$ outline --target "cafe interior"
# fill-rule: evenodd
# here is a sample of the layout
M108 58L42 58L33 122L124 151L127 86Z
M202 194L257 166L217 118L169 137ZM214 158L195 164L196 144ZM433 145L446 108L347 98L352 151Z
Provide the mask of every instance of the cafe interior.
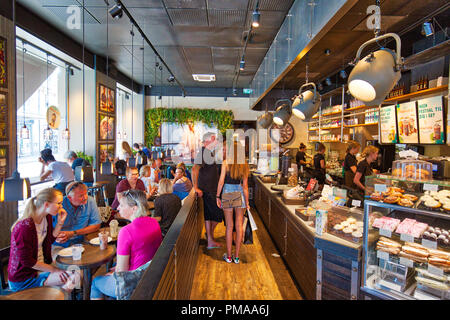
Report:
M106 299L155 300L450 300L450 117L448 113L450 40L450 2L441 0L1 0L0 15L0 300L95 300L100 290ZM205 145L205 134L243 145L249 170L245 200L249 205L243 217L240 257L227 260L228 227L220 222L212 233L218 243L210 244L205 211L206 198L197 191L198 166L194 160ZM125 191L141 183L144 187L148 228L158 228L160 240L149 258L139 264L131 258L122 269L124 248L119 242L140 218L130 218L124 210L126 198L138 203L136 193ZM35 220L39 250L36 265L21 262L19 231L28 212L28 204L49 188L59 189L66 214L48 212L44 230ZM163 223L168 206L161 206L163 177L168 180L179 205L169 225ZM98 221L75 231L64 228L80 207L95 211ZM43 230L57 240L67 234L82 240L56 250L53 242L51 259L47 263L46 240L38 233ZM71 166L70 179L57 178L55 165ZM87 190L86 202L79 206L72 199L75 191ZM35 285L25 285L17 270L27 269ZM191 187L175 192L181 162L182 179ZM47 162L44 150L50 150L53 160ZM52 279L55 272L65 279ZM110 296L99 287L111 289ZM74 159L84 159L74 166ZM140 239L131 233L129 239Z

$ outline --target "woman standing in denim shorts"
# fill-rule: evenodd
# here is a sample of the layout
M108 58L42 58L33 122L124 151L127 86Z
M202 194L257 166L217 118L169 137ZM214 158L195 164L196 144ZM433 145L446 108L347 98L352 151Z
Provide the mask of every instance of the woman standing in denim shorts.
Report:
M245 160L245 152L244 147L238 149L238 142L234 142L233 146L234 150L232 157L228 157L231 153L227 152L227 157L222 163L222 167L216 195L218 207L222 207L221 198L222 187L223 189L223 193L240 192L241 196L241 206L237 207L223 209L225 218L226 228L226 239L227 253L225 253L223 257L226 262L231 263L232 261L237 264L239 263L239 252L242 241L243 232L242 232L245 209L250 208L249 204L248 183L249 167ZM232 257L232 238L234 223L236 228L235 255ZM235 212L235 221L233 221L233 209Z

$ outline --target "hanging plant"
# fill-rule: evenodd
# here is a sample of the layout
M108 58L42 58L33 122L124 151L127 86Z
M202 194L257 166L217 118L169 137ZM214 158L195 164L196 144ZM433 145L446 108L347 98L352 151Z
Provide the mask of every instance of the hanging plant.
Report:
M226 130L233 128L234 115L232 111L209 109L201 109L179 108L172 109L164 108L155 108L146 110L145 119L145 144L148 146L153 145L155 139L159 134L160 125L164 122L176 122L182 125L191 122L202 122L210 127L213 125L223 134L225 134Z

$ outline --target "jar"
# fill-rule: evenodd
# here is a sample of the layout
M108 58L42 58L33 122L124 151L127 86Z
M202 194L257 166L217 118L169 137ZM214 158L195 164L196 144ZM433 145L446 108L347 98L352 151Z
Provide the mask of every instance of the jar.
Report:
M288 171L288 185L289 187L293 187L297 186L298 182L298 178L296 173L294 169L295 168L289 168Z

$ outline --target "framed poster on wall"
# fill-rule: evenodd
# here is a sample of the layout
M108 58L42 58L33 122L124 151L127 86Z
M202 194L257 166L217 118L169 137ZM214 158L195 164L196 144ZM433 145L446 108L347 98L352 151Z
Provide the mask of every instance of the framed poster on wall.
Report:
M419 100L418 103L419 131L419 139L421 144L445 144L445 133L443 100L443 96L438 96Z
M107 116L109 115L99 114L99 140L114 140L115 134L114 136L115 129L114 131L115 121L115 117Z
M397 111L397 120L399 135L399 143L419 143L418 134L417 114L416 101L412 102L409 102L398 104L396 109Z
M8 84L7 81L7 74L8 76L7 69L7 41L4 37L0 37L0 88L7 88Z
M99 111L102 112L114 113L115 111L115 90L112 89L105 86L101 84L99 84Z
M8 174L8 169L7 171L8 163L8 146L0 146L0 178L4 178L3 179L7 178Z
M390 106L382 107L380 110L380 142L383 144L394 144L398 142L397 122L396 119L396 108L395 104Z

